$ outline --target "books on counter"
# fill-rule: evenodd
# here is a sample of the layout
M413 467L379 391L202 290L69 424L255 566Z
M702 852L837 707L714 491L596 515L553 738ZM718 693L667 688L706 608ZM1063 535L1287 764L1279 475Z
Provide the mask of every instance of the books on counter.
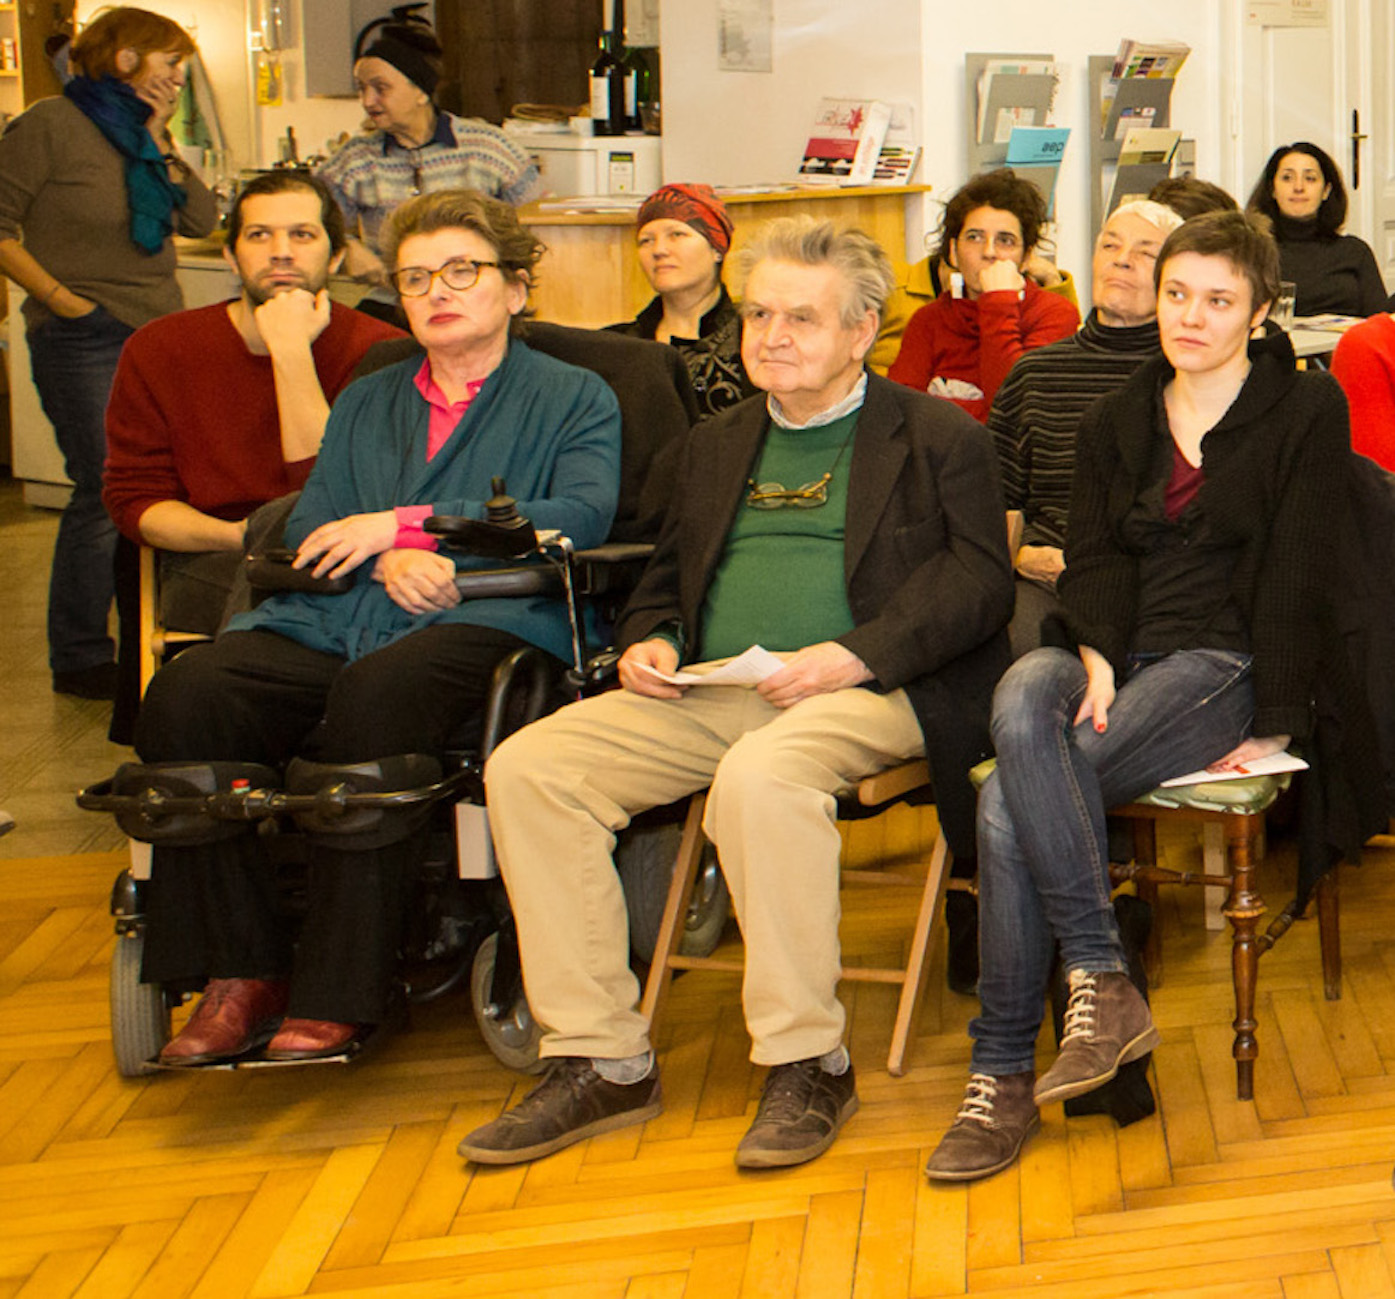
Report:
M878 185L905 185L911 183L921 156L921 149L916 140L914 108L909 102L894 101L889 104L891 115L884 141L878 154L870 184Z
M882 101L826 98L820 101L797 175L799 181L806 184L862 185L871 184L892 117L891 107Z

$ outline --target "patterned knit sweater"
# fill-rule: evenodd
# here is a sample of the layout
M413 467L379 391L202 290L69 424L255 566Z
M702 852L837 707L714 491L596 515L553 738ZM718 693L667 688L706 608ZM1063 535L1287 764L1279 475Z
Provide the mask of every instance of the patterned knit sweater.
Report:
M419 149L397 148L381 130L349 140L317 172L330 187L343 211L350 231L361 228L364 241L377 250L380 227L389 214L414 194L457 188L474 189L518 206L537 197L541 191L538 171L525 150L498 128L478 119L463 119L441 111L434 137Z
M1024 511L1023 545L1064 546L1077 432L1083 412L1098 398L1119 388L1143 362L1160 350L1157 322L1119 328L1102 325L1093 310L1078 334L1021 355L998 392L987 420L1002 471L1006 507Z

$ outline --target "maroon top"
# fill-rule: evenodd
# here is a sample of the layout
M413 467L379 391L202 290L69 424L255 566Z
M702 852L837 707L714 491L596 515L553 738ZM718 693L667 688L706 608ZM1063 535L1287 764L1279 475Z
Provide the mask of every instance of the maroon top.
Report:
M244 519L255 507L304 485L314 458L288 463L283 460L271 357L252 354L228 316L226 302L161 317L138 330L123 348L107 412L107 453L103 500L120 531L139 543L139 519L154 503L179 500L206 514L226 520ZM334 303L329 324L311 347L325 399L332 403L372 344L403 335L391 325Z

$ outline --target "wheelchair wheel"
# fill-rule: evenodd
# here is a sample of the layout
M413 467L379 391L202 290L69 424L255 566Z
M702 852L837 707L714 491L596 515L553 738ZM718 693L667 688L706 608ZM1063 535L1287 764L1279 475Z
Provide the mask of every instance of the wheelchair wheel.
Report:
M619 836L615 853L616 868L624 889L629 919L631 949L635 956L647 964L652 961L682 834L682 822L672 821L654 825L633 824ZM699 957L710 955L720 941L729 911L729 894L713 845L706 843L693 894L690 900L678 951L685 955Z
M523 991L519 990L510 1007L496 1007L490 1001L500 935L496 932L490 934L479 947L474 957L471 979L471 1002L475 1019L485 1043L500 1062L516 1072L539 1073L546 1065L538 1056L541 1029L533 1018Z
M169 1040L171 1035L170 1010L163 991L159 986L140 982L144 941L143 932L132 935L118 935L113 950L110 977L110 1023L113 1050L119 1075L128 1078L140 1077L157 1071L148 1063Z

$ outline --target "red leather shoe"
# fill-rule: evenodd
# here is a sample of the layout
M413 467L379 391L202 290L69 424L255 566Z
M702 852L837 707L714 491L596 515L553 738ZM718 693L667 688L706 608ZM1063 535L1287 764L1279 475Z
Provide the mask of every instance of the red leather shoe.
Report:
M255 979L212 979L184 1027L160 1052L159 1062L168 1065L197 1065L241 1055L267 1039L284 1012L288 994L287 982Z
M358 1031L357 1025L300 1018L286 1018L264 1053L266 1059L286 1061L317 1059L337 1054L354 1039Z

